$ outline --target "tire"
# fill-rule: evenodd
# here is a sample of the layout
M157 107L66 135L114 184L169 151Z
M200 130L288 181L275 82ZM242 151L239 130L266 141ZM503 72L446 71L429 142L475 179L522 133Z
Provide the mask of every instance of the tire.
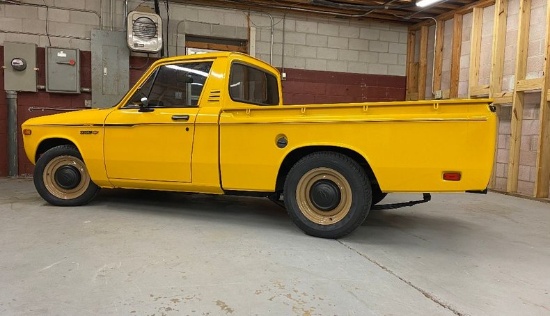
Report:
M70 145L62 145L50 149L40 156L36 164L34 171L34 182L36 189L41 197L49 203L56 206L77 206L89 203L97 194L100 188L93 182L90 177L81 155L75 147Z
M380 189L378 185L373 185L372 188L372 206L376 205L377 204L383 200L387 195L387 193L383 193Z
M306 156L296 163L289 172L285 181L284 190L284 200L287 211L290 217L297 226L307 234L316 237L336 239L348 235L364 222L371 207L372 193L370 182L366 174L359 164L347 156L333 152L317 152Z

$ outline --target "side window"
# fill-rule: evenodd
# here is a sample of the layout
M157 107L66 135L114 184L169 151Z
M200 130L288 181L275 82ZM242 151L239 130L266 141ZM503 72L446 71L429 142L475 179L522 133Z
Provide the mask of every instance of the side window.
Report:
M207 62L199 62L164 65L158 68L136 92L128 102L126 107L138 106L143 103L145 98L148 107L194 107L198 106L198 102L212 65L211 61Z
M229 92L231 99L235 101L260 105L278 105L279 101L277 80L275 76L259 69L246 65L237 63L233 63L231 67L231 71L229 83Z

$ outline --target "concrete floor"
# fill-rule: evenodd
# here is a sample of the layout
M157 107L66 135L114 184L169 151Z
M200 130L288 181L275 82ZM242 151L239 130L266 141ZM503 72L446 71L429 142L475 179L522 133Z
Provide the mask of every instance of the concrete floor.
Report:
M104 190L91 205L74 208L53 207L46 204L35 191L31 179L0 179L0 315L7 315L313 315L535 315L550 314L550 204L492 193L488 194L434 195L432 202L398 210L375 211L355 233L341 240L325 240L306 236L291 223L284 210L265 199L210 196L136 191ZM397 202L418 197L407 195L389 195L386 201Z

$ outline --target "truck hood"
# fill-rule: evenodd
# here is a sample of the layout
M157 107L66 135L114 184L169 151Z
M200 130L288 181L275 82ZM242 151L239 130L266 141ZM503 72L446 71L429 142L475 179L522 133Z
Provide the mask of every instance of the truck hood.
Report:
M103 125L106 117L115 108L109 108L107 109L89 109L63 113L43 116L33 118L29 119L23 123L23 126L57 125L62 125L66 126L75 125Z

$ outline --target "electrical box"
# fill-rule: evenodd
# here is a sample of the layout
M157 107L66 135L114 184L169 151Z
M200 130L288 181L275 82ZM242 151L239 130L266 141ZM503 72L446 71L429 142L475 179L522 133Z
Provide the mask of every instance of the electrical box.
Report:
M77 49L46 47L46 91L50 92L65 93L80 93L80 67L79 50Z
M126 32L98 30L91 30L91 43L92 89L92 107L97 108L101 108L110 107L119 102L129 89L129 61L130 51L127 46L126 41Z
M36 44L9 42L4 42L4 90L37 92L36 56Z

